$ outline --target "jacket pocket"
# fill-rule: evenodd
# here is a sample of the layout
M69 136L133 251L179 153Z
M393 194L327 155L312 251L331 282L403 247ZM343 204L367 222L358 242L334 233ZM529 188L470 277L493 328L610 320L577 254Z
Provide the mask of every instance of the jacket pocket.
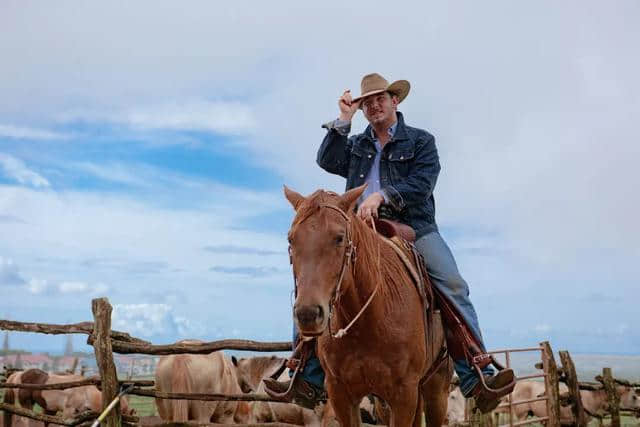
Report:
M409 175L410 170L410 166L413 161L415 154L414 150L401 150L395 151L389 154L387 158L389 162L389 166L391 174L392 181L395 183L404 179Z

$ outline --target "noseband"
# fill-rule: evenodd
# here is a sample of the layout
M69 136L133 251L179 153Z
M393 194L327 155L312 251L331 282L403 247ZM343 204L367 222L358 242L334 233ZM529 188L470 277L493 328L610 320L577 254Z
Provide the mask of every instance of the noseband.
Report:
M346 241L347 241L342 264L338 280L329 302L329 311L328 326L330 334L334 338L340 338L346 335L347 332L368 306L377 292L380 284L379 282L376 287L360 311L350 323L344 328L339 329L337 333L333 334L331 330L331 319L335 304L339 299L341 295L340 291L341 287L347 267L351 264L355 265L357 257L356 252L356 247L353 243L351 236L351 220L345 212L337 206L329 204L320 204L317 208L329 208L339 213L345 220L347 224L346 231ZM298 283L294 265L293 272L295 289L297 294ZM296 223L299 225L314 214L316 212L313 211ZM290 263L293 267L293 260L291 252L291 246L289 246L289 255Z

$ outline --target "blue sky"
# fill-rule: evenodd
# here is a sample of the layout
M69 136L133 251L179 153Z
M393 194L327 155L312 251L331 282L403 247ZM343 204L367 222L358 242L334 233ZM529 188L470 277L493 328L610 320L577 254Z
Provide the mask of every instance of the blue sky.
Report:
M640 109L639 6L635 1L603 2L403 2L382 11L368 2L305 4L289 2L238 4L157 2L109 3L6 1L0 5L0 22L6 36L0 42L0 318L60 323L90 320L90 299L107 295L115 307L114 326L158 343L185 338L211 339L241 337L269 340L289 339L291 324L291 278L286 251L286 233L293 214L282 194L283 183L305 194L321 187L341 192L345 182L317 168L315 154L324 132L319 125L337 116L337 98L347 87L358 93L361 75L374 71L412 83L411 93L400 108L409 124L428 129L436 138L443 169L436 188L437 220L469 285L490 348L529 345L549 338L555 348L581 352L640 354L637 313L640 248L637 123ZM63 348L63 338L12 334L13 344L32 348ZM364 128L364 119L358 114L353 128Z

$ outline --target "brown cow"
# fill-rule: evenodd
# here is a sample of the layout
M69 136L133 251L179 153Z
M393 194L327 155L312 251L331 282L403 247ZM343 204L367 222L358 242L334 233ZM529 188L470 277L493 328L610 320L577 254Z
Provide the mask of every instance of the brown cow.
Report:
M33 409L34 404L41 406L45 414L54 415L61 411L64 417L72 417L77 414L89 410L100 413L102 405L102 395L96 386L90 385L61 390L39 390L19 389L5 395L5 402L13 403L16 397L22 407L28 409ZM86 378L79 375L65 374L50 374L38 369L31 369L13 374L10 378L12 383L33 384L56 384L82 380ZM132 415L136 410L129 410L126 398L121 398L121 413ZM5 412L5 425L11 425L11 415Z
M214 352L207 355L181 354L161 357L157 365L155 378L157 391L164 392L241 394L233 364L222 352ZM211 422L222 423L246 423L249 417L249 407L247 402L203 401L188 400L168 400L156 398L156 405L159 414L163 420L172 422L193 420L205 423ZM200 341L190 340L180 343L200 343Z
M6 411L3 411L3 426L14 427L29 427L31 422L29 418L14 415ZM5 391L3 401L8 404L14 405L18 403L19 399L18 395L20 389L15 389L7 388ZM6 381L7 383L14 384L20 384L23 371L18 371L10 374Z
M251 409L251 422L258 423L277 422L309 426L321 426L321 417L313 411L291 403L265 402L251 402L249 405ZM250 392L264 393L264 386L262 380L271 376L282 366L284 359L273 356L271 357L258 357L237 359L232 356L232 363L236 367L238 383L244 393ZM287 372L282 372L279 379L288 379Z

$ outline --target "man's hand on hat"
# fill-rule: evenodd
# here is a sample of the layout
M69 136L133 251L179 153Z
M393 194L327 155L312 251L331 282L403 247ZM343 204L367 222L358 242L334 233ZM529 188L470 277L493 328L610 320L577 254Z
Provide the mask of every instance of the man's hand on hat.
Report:
M377 218L378 216L378 210L384 199L381 193L375 192L367 197L358 207L357 214L361 219L366 220L370 217Z
M350 121L359 108L361 100L353 102L350 90L346 90L343 94L339 99L338 103L340 111L340 120L346 121Z

